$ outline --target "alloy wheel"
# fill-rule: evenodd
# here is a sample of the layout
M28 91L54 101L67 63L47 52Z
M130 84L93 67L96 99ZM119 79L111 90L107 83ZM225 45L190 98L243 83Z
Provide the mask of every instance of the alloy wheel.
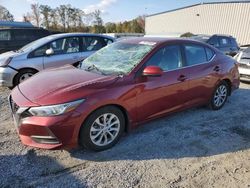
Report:
M221 107L225 102L228 94L227 87L224 85L220 85L217 89L214 96L214 105L217 107Z
M105 113L98 117L91 126L90 131L90 138L93 143L98 146L105 146L111 143L115 140L119 133L121 125L119 118L114 114L112 113Z

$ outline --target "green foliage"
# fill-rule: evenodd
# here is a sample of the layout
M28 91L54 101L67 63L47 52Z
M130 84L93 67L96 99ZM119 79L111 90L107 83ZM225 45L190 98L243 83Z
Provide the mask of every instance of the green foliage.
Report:
M188 32L183 34L179 37L190 37L194 36L194 34L190 32Z

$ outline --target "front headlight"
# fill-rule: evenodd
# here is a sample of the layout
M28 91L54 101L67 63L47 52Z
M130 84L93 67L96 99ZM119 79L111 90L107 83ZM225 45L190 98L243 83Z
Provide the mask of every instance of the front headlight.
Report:
M33 107L29 109L29 112L34 116L43 116L41 117L50 116L54 116L61 115L67 112L71 111L75 109L83 102L84 102L84 99L80 100L78 100L76 101L63 104L49 106Z
M13 57L6 57L8 58L4 58L0 59L0 67L6 67L11 61Z

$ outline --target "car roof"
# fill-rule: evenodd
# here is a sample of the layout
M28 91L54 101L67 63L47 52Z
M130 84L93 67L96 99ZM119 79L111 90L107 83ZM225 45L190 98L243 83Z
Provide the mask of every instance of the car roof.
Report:
M103 37L114 40L114 39L113 37L101 34L97 34L85 33L60 33L58 34L54 34L49 36L54 39L55 39L63 37L67 37L80 36L90 36Z
M189 42L193 43L202 44L207 46L208 45L202 42L200 42L196 40L185 38L170 38L154 37L137 37L135 38L130 38L121 40L120 42L131 43L138 44L143 43L148 44L146 43L153 45L159 45L164 43L168 43L181 42L186 43L184 42Z

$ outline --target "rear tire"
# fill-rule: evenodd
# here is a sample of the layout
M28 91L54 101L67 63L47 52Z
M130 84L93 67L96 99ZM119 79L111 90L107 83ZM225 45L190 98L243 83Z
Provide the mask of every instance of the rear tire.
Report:
M102 151L110 148L114 146L119 140L121 136L125 129L125 118L121 110L116 107L112 106L108 106L99 109L93 112L86 120L82 126L80 131L79 140L80 145L84 146L86 149L96 151Z
M213 94L210 100L210 108L213 110L218 110L222 108L225 104L228 98L230 90L229 91L229 87L226 81L223 81L218 84L220 85L218 85L213 93Z
M21 83L22 82L33 76L33 75L37 73L37 71L30 69L22 69L24 70L20 70L16 76L15 76L13 84L14 84L14 87Z

